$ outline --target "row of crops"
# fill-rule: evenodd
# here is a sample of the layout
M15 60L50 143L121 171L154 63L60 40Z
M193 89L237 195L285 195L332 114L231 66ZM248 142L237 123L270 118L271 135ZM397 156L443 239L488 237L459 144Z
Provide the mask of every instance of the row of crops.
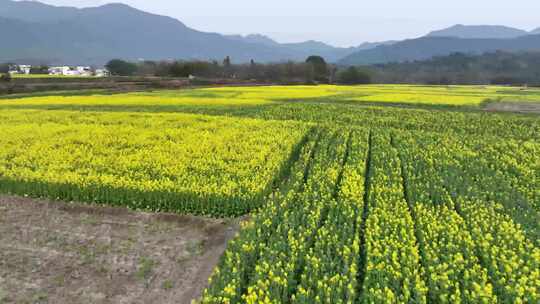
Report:
M497 154L489 153L487 157L497 159L498 163L493 162L492 170L485 166L485 160L478 161L479 155L464 159L457 159L467 154L472 145L466 141L459 149L450 144L451 140L407 134L398 134L395 145L401 152L405 184L408 190L406 196L409 201L414 203L413 211L418 223L417 229L421 246L431 299L437 299L438 294L432 291L443 289L444 299L457 298L461 295L466 295L466 302L494 302L496 297L501 303L537 303L540 298L540 249L538 245L538 212L534 205L538 203L537 198L523 199L533 189L539 189L536 178L522 179L530 184L523 193L517 185L509 187L500 181L511 181L516 171L503 161L520 157L510 150L501 151ZM446 278L442 286L435 278ZM458 149L458 153L449 153L451 149ZM464 293L464 287L469 287L469 293ZM427 142L431 143L430 147L424 146ZM530 162L533 167L539 164ZM463 181L469 178L474 180Z
M455 158L476 147L474 142L466 142L459 153L451 153L451 141L429 133L423 134L372 128L348 131L327 129L312 133L294 165L290 179L286 180L265 207L244 225L238 237L231 242L202 299L202 303L538 303L540 299L540 248L538 244L538 223L518 216L516 209L530 211L530 216L538 218L538 192L531 193L539 179L520 177L519 181L531 183L525 192L516 184L515 193L496 194L492 192L502 174L510 181L516 173L526 175L530 170L510 169L523 154L499 150L501 154L488 156L503 160L487 172L480 162ZM485 174L481 183L457 179ZM521 206L511 205L518 192L522 197ZM493 149L503 148L493 142ZM500 193L509 189L499 188Z

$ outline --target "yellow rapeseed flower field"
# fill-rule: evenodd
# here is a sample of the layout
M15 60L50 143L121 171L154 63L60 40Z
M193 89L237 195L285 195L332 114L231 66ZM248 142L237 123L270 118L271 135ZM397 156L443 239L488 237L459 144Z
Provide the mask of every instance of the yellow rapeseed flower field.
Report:
M0 192L122 206L138 209L229 217L250 214L236 237L231 240L202 297L200 303L540 303L540 118L532 114L488 113L481 108L488 102L540 102L540 90L491 86L424 86L400 85L338 86L305 86L231 87L173 91L139 92L108 95L69 96L65 91L51 96L0 99Z

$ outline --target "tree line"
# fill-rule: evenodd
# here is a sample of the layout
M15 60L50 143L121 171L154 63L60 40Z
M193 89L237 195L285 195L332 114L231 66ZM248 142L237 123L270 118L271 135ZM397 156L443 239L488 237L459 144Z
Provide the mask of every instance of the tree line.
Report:
M456 53L446 56L435 57L428 60L382 64L367 66L339 66L328 64L321 56L310 56L304 62L260 63L252 61L246 64L234 64L229 56L220 61L145 61L133 62L117 59L109 61L106 67L113 76L193 77L213 80L220 79L235 79L242 81L265 83L300 84L334 83L339 84L366 84L371 83L444 85L461 84L465 85L470 84L521 85L540 86L540 52L520 52L514 53L500 51L479 55ZM10 81L8 64L0 64L0 81ZM35 74L46 73L47 66L36 66L29 72Z
M134 63L121 60L113 60L106 66L113 75L133 75L175 77L187 77L220 78L291 84L333 83L342 84L365 84L369 83L447 85L457 84L470 85L521 85L540 86L540 52L508 52L498 51L479 55L459 53L435 57L428 60L392 63L363 66L339 66L328 64L321 56L311 56L303 62L290 62L265 64L253 62L246 64L231 64L231 58L227 57L220 64L216 61L146 61Z
M222 62L214 61L151 61L131 62L119 59L114 59L108 62L106 67L113 76L148 76L171 77L194 77L214 79L234 79L258 82L269 82L287 84L307 84L328 83L361 84L371 83L371 76L362 69L355 67L342 68L329 64L321 56L310 56L304 62L258 63L253 60L247 64L234 64L229 56L224 58Z
M459 53L443 56L435 57L429 60L382 64L365 67L372 76L375 83L429 84L434 85L469 84L522 85L540 86L540 52L508 52L498 51L479 55Z

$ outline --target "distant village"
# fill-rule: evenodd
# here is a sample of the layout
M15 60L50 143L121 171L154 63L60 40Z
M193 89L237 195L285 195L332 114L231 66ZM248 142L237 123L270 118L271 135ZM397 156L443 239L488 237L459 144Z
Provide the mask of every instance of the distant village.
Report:
M22 75L39 74L58 76L68 76L91 77L105 77L110 75L109 71L105 69L96 69L89 66L56 66L52 67L44 66L20 65L9 65L9 74L13 75L16 74Z

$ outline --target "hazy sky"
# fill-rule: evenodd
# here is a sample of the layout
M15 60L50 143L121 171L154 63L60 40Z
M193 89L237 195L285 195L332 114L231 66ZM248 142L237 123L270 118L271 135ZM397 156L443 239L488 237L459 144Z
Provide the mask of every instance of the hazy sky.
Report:
M377 0L373 1L351 0L271 0L267 1L247 0L108 0L41 0L51 4L83 7L99 5L112 2L122 2L143 10L177 18L189 26L199 30L217 32L228 34L239 34L262 33L282 42L293 42L313 39L340 46L357 45L365 41L377 41L410 38L421 36L430 31L459 23L464 24L497 24L511 26L529 30L540 27L540 0L456 0L446 1L426 0Z

